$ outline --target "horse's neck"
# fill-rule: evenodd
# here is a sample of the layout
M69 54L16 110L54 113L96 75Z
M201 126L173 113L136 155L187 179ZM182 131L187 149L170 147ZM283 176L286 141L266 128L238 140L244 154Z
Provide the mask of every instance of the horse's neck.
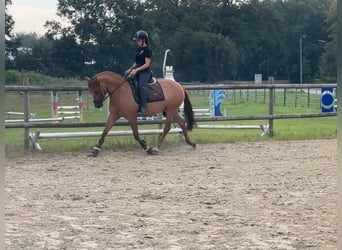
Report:
M130 89L129 82L127 81L122 80L122 82L118 85L116 86L117 90L117 91L121 96L124 93L130 93Z
M132 97L133 100L133 97L131 89L128 81L123 78L122 79L115 82L117 83L112 85L110 92L112 93L111 96L114 102L129 102Z
M112 73L112 74L108 76L109 75L104 76L104 75L100 78L100 82L102 82L102 86L110 93L118 91L122 86L123 84L124 86L125 79L119 75L115 73Z

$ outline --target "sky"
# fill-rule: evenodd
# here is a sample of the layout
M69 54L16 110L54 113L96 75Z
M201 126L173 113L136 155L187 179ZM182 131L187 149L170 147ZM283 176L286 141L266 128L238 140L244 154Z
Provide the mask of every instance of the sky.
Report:
M60 20L56 14L57 10L57 6L58 0L12 0L12 5L8 5L8 12L12 17L15 22L13 32L14 34L23 32L27 33L34 32L42 36L47 30L43 27L46 21L56 20Z

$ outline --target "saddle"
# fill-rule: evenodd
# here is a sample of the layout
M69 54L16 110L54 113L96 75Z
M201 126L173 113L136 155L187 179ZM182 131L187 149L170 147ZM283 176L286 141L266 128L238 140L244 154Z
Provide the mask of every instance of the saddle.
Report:
M147 94L147 103L155 102L159 101L164 100L164 94L159 82L157 81L155 77L154 78L152 74L151 75L149 79L147 89L146 88ZM128 80L129 81L133 96L135 100L139 105L140 103L140 95L138 81L134 78L129 77Z

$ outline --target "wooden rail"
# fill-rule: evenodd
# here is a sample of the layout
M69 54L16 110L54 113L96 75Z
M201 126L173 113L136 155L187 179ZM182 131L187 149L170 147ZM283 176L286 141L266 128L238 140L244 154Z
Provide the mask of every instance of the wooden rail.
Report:
M301 89L320 88L324 87L325 88L336 88L337 84L336 83L328 84L280 84L272 83L274 84L268 83L270 84L205 84L187 85L183 85L186 90L203 90L226 89L297 89ZM18 85L20 86L14 85L5 85L5 91L8 92L28 91L29 92L35 91L39 92L50 91L89 91L88 86L32 86Z

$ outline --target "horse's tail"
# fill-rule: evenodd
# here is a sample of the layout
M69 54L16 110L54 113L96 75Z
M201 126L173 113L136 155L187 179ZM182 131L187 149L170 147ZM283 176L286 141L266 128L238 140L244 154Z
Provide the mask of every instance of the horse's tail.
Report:
M194 117L194 113L190 99L188 94L186 90L184 89L185 94L184 105L184 114L185 120L187 124L187 130L191 131L194 127L196 124L195 118Z

